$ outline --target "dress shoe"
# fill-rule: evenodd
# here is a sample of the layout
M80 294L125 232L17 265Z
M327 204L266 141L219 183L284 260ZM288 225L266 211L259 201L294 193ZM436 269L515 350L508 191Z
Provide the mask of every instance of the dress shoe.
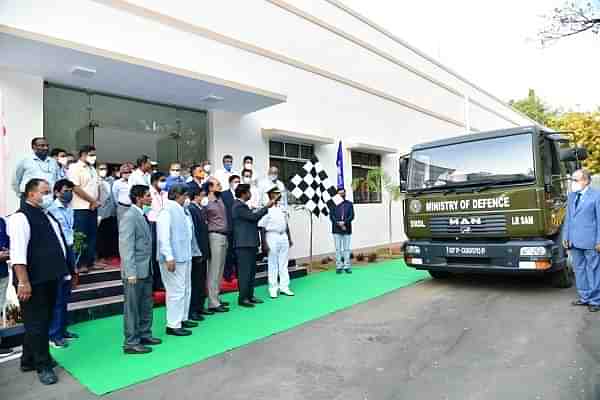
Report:
M61 348L65 348L69 346L67 341L64 339L58 339L56 340L50 340L50 344L52 348L57 348L55 349Z
M13 349L9 348L0 348L0 357L5 357L10 355L13 354Z
M352 274L352 270L350 268L347 268L343 270L348 274Z
M274 299L278 297L278 290L276 289L269 289L269 294L272 299Z
M72 332L66 331L65 332L63 335L64 338L68 340L75 339L77 339L81 337L77 334Z
M591 312L599 312L600 310L600 305L589 305L588 310Z
M252 308L256 306L249 300L243 300L238 302L239 306L248 308Z
M575 300L571 303L574 306L588 306L588 303L583 301L579 299Z
M204 317L199 313L191 313L189 316L189 320L194 321L203 321L204 319Z
M184 321L182 321L182 324L181 324L183 328L194 328L199 326L200 325L196 322L188 320Z
M137 345L131 346L125 346L123 350L125 354L146 354L152 352L152 349L141 344Z
M45 385L50 385L58 383L58 379L52 368L46 368L38 372L38 377L41 383Z
M215 312L208 309L201 309L203 310L199 313L202 315L207 316L214 315L215 313Z
M280 293L287 296L295 296L295 293L288 288L284 289L280 289Z
M221 305L226 307L230 306L230 302L224 301L220 301L220 303Z
M166 329L166 333L167 335L178 336L188 336L192 335L192 331L186 329L180 328L171 328L167 327Z
M222 305L218 306L220 307L209 308L208 310L214 313L222 313L229 312L230 309L229 308Z
M336 269L336 274L342 274L343 270L341 269Z
M253 297L249 299L250 302L254 304L263 304L264 302L264 301L258 298L254 297Z
M157 338L149 337L151 338L143 338L140 340L140 344L143 345L150 346L154 345L158 345L162 343L162 340Z

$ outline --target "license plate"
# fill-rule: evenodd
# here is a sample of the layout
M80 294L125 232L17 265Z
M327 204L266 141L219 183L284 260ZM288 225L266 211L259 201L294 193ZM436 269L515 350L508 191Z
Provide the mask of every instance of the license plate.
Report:
M487 254L485 247L460 247L446 246L447 256L455 256L476 257L485 257Z

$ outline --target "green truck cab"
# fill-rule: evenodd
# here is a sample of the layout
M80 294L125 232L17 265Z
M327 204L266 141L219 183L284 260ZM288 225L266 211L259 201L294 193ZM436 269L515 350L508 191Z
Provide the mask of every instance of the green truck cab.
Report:
M584 148L570 147L568 137L533 126L472 134L416 145L409 154L400 159L400 178L405 197L403 203L405 232L408 239L404 246L404 255L407 266L428 271L435 278L444 278L455 272L535 274L550 276L554 285L558 287L572 286L572 273L566 252L561 243L560 233L564 218L570 175L587 155Z

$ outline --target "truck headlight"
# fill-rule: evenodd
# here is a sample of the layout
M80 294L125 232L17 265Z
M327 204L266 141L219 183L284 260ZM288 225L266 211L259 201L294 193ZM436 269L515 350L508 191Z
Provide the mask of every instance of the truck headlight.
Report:
M535 246L537 247L522 247L520 250L520 256L543 256L547 255L546 248L539 246Z
M418 246L410 245L406 247L406 253L409 254L420 254L420 247Z

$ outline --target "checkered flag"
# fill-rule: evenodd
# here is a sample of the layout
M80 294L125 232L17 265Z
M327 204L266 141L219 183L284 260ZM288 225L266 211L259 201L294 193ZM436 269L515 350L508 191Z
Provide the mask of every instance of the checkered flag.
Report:
M327 216L329 213L329 209L339 204L342 200L338 194L335 186L330 180L327 174L316 157L314 157L304 165L302 174L296 174L291 180L293 187L291 194L310 211L317 216L323 215Z

